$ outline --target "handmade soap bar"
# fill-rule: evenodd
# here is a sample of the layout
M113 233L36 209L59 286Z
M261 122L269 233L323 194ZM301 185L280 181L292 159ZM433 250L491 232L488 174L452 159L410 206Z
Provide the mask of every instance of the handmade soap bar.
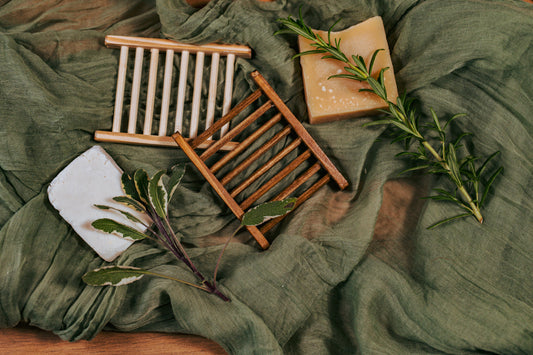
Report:
M147 222L149 218L143 214L136 213L124 206L113 201L113 197L124 195L121 186L121 179L122 171L110 156L100 146L94 146L75 159L55 177L48 187L48 196L51 203L84 241L106 261L112 261L130 246L132 242L117 236L96 230L90 225L94 220L102 218L110 218L141 231L146 229L143 225L132 222L119 213L99 209L93 205L98 204L112 206L130 212L137 217Z
M371 92L358 92L362 88L369 88L369 84L346 78L337 78L327 79L332 75L346 73L344 69L346 64L334 59L321 59L325 54L311 54L300 57L309 119L311 124L326 122L367 115L375 113L377 109L389 107L384 101ZM331 40L333 44L336 38L341 39L340 46L341 51L350 59L354 55L359 55L363 57L367 66L375 50L382 49L377 56L373 68L372 76L377 74L381 68L388 67L384 74L384 80L387 91L387 96L390 101L396 102L397 94L397 89L387 41L383 24L381 17L377 16L339 32L331 32ZM300 52L316 49L310 45L311 41L299 36ZM327 41L327 31L315 31L319 35Z

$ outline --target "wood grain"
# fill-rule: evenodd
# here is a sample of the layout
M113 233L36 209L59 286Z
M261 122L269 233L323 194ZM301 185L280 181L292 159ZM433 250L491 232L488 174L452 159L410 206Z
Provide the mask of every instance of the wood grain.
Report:
M190 53L197 53L201 52L208 54L218 53L224 55L232 54L246 58L251 58L251 50L249 47L240 45L220 44L214 44L196 45L177 42L172 40L156 38L133 37L125 36L107 35L105 38L105 45L109 48L119 48L123 46L148 49L152 49L165 50L170 49L178 51L187 51Z
M181 334L149 333L125 333L109 331L100 332L95 338L89 341L83 340L72 342L61 340L56 334L26 325L22 325L14 328L0 329L0 354L73 354L82 353L87 355L96 354L177 354L220 355L227 354L223 348L215 342L199 336Z
M235 177L242 172L254 162L262 155L266 152L281 140L290 134L290 127L288 126L281 130L268 141L255 151L249 156L245 159L236 167L231 171L226 174L221 180L221 183L224 185L228 184Z
M243 152L254 142L261 136L273 127L277 123L281 120L282 114L278 113L271 119L266 123L248 136L247 138L240 142L238 146L230 152L224 156L210 167L211 171L215 173L220 170L223 166Z
M315 163L302 174L299 176L286 188L275 197L271 200L275 201L279 201L286 198L290 197L293 192L294 192L302 185L321 169L321 165L319 163Z
M283 115L294 130L303 141L311 150L315 156L321 163L342 190L348 186L348 182L326 155L299 121L285 104L266 80L258 71L255 71L250 74L256 83L274 104Z
M201 159L182 136L178 131L172 137L196 167L202 174L216 192L224 201L238 219L241 219L244 214L244 212L234 199L230 195L229 193ZM263 250L268 248L270 244L256 226L245 226L252 235Z
M330 175L326 175L323 177L314 184L300 196L296 200L294 208L295 209L313 195L317 191L323 186L327 184L331 179ZM266 233L287 216L288 214L280 216L269 221L260 227L260 233Z
M286 167L280 171L259 188L245 200L239 205L243 210L247 210L250 207L261 197L275 186L308 159L312 154L310 150L306 150L292 161Z
M128 144L139 145L161 146L166 147L177 147L176 142L169 136L161 136L137 134L132 134L121 132L113 132L96 130L93 138L97 141ZM235 142L226 142L219 150L230 151L238 147L239 143ZM202 149L207 149L217 141L211 140L207 140L199 144L197 148ZM191 138L187 138L187 140L191 140Z
M201 154L200 158L205 161L219 150L227 143L228 143L234 138L238 135L258 118L271 108L272 106L271 102L267 102L243 120L236 126L219 139L217 142L212 145Z
M195 138L189 142L190 146L194 149L198 148L200 144L208 139L219 130L245 109L251 104L259 98L262 94L261 90L258 89L246 98L240 102L233 108L224 116L216 121L212 126L207 129Z
M286 156L300 145L301 139L298 138L278 153L272 158L255 171L243 181L235 188L231 192L231 196L235 197L238 195L259 178L272 168Z

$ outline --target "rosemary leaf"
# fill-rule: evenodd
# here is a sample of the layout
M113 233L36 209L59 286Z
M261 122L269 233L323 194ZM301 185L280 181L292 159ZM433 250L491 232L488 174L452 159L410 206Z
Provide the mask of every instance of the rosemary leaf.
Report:
M444 219L429 226L427 229L432 229L437 227L441 225L452 221L458 219L467 217L471 215L470 213L465 213Z

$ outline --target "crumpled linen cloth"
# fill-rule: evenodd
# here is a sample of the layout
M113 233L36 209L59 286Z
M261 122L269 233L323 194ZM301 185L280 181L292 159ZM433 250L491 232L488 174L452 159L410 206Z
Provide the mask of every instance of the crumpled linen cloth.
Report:
M179 0L34 2L13 0L0 3L0 327L12 327L23 321L51 331L66 340L90 339L103 329L192 333L213 339L233 354L382 354L474 353L525 354L533 352L533 221L532 212L533 152L533 5L521 1L457 0L399 0L279 1L268 3L251 0L215 0L198 10ZM505 174L499 177L484 212L485 223L481 226L472 218L455 221L430 231L425 227L457 212L452 205L420 199L448 183L443 179L424 176L397 177L407 163L394 157L403 147L391 143L386 130L361 127L372 117L306 127L351 183L346 192L327 186L289 216L266 251L260 251L246 233L228 247L219 271L219 284L233 301L226 304L214 296L168 280L146 277L131 285L118 288L86 286L80 279L85 272L105 264L70 228L47 201L46 188L55 175L79 154L97 143L92 140L94 129L110 129L119 51L103 47L103 36L111 34L170 38L191 43L219 42L247 44L253 48L253 59L237 61L234 99L243 98L254 88L248 73L259 70L304 123L306 114L299 62L290 58L297 52L296 36L273 36L279 25L275 19L298 14L299 9L310 27L327 30L338 18L337 31L379 14L384 20L399 90L417 99L424 120L432 107L440 117L465 112L454 130L474 132L472 153L487 156L498 149ZM191 165L171 205L172 225L181 233L194 261L207 276L211 274L226 236L237 226L235 219ZM178 149L100 143L126 172L142 167L151 172L188 160ZM145 242L132 245L115 263L138 266L188 279L191 274L165 250Z

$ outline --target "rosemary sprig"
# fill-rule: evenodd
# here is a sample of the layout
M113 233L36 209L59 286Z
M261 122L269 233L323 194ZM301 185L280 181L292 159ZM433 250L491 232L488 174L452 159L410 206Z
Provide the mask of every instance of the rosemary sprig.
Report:
M340 49L340 39L331 40L331 32L336 23L328 30L327 40L318 35L308 26L304 22L300 11L299 17L295 19L290 16L286 19L277 20L285 27L275 33L297 34L311 41L311 45L315 49L299 53L295 57L312 54L324 54L323 59L334 59L345 64L345 73L330 76L330 78L345 78L368 83L368 87L359 90L374 93L388 104L388 110L381 110L385 117L369 123L364 127L379 125L391 125L396 128L397 137L392 141L404 141L407 150L397 155L412 159L422 163L416 166L403 171L423 170L433 174L444 174L453 184L453 190L433 189L437 194L427 198L439 201L446 201L456 203L464 212L458 215L444 219L428 227L433 228L444 223L460 218L472 216L480 223L484 223L481 209L492 186L497 176L504 170L501 166L485 180L486 171L490 161L494 159L500 152L496 152L491 155L477 168L475 163L481 159L470 155L460 158L458 154L462 139L471 133L462 133L455 141L450 141L447 136L446 130L451 122L462 115L456 115L448 119L443 126L435 112L431 110L432 122L426 126L421 126L419 122L420 117L412 105L413 100L405 95L397 98L396 103L389 100L384 81L384 72L390 68L381 68L376 75L372 76L375 60L380 50L375 50L367 66L363 57L358 55L352 55L350 60L346 54ZM417 143L417 151L410 151L409 148L413 142ZM430 139L436 142L436 148L430 143ZM436 133L436 138L430 135Z

